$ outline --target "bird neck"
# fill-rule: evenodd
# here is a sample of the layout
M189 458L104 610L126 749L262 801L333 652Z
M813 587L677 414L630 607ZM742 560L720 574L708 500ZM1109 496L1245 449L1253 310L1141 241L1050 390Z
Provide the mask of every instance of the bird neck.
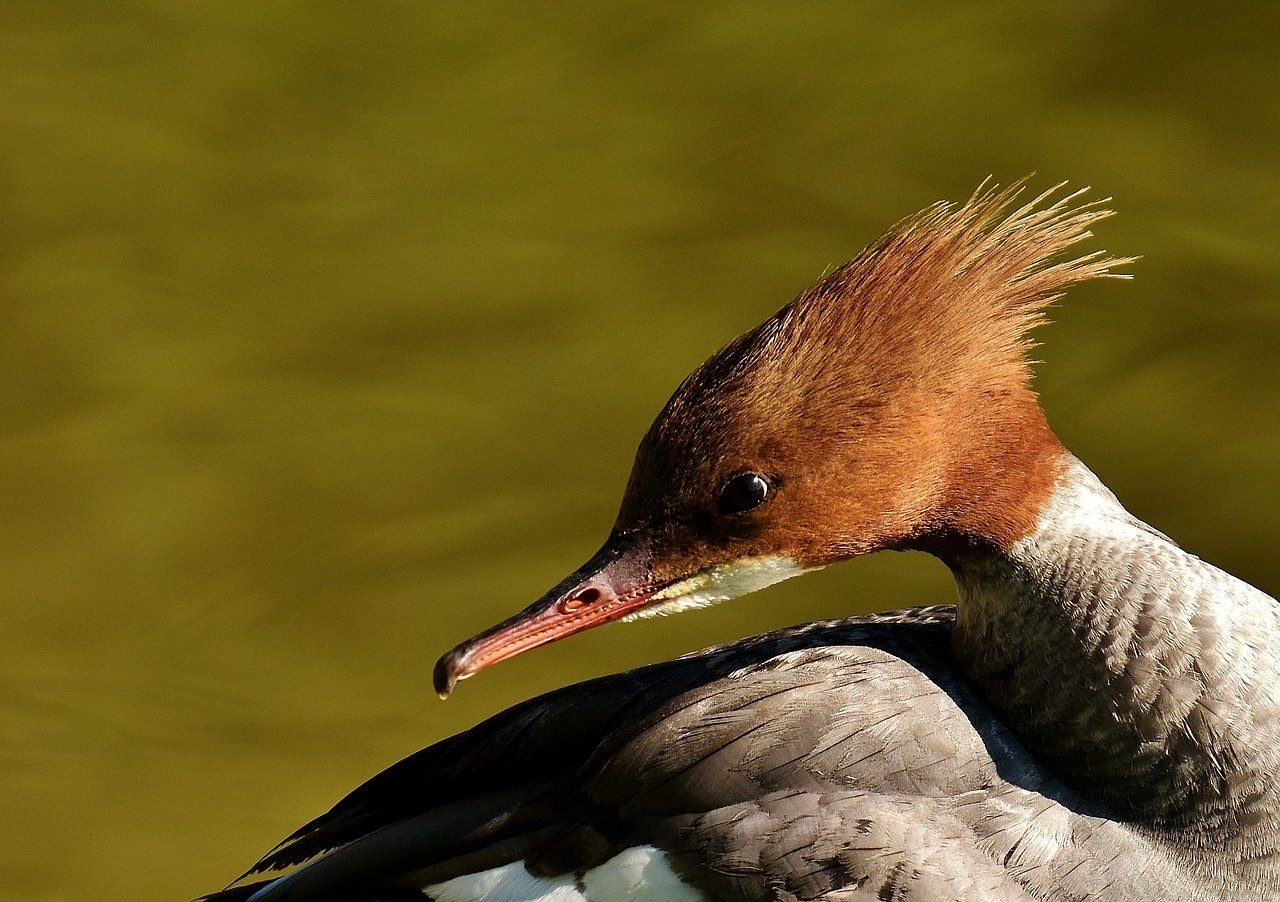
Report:
M1198 559L1131 515L1087 468L1069 455L1034 531L1007 549L955 556L950 561L959 585L959 608L953 643L958 662L1034 755L1108 815L1128 820L1202 850L1257 862L1274 854L1280 842L1280 606L1265 594Z

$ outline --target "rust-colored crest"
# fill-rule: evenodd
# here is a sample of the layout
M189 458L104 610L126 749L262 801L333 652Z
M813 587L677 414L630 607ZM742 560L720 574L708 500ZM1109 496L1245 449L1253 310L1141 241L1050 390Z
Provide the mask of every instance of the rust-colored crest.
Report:
M744 594L809 568L880 548L926 548L951 561L978 547L1007 547L1032 530L1064 462L1064 452L1049 428L1030 389L1026 333L1042 319L1044 308L1070 284L1108 274L1120 260L1097 253L1071 258L1066 254L1106 212L1094 204L1075 204L1078 193L1050 202L1051 192L1017 207L1018 188L980 191L964 205L937 204L896 227L885 238L808 290L768 321L719 352L681 385L643 439L614 532L589 562L521 613L455 648L438 662L434 682L443 696L461 679L514 655L613 620L707 604Z
M734 555L786 552L815 564L879 547L908 545L950 534L1005 545L1028 532L1055 476L1062 450L1045 423L1029 384L1029 332L1044 320L1046 308L1073 284L1108 275L1128 260L1097 251L1072 257L1069 253L1109 211L1075 192L1059 197L1061 186L1021 204L1022 184L1006 189L981 187L965 204L938 203L904 221L848 263L836 269L756 329L733 342L691 375L668 403L641 446L618 524L622 530L666 527L673 555L697 557L672 566L685 567ZM761 472L777 483L776 498L752 515L719 523L714 515L715 495L728 479L742 471Z

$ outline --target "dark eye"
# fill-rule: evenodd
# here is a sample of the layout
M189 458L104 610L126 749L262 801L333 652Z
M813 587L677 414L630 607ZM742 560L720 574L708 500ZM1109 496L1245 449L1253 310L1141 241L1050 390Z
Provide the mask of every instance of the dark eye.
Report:
M727 482L721 491L718 501L719 513L726 515L741 513L757 507L766 501L771 489L767 480L759 474L747 472L736 475Z

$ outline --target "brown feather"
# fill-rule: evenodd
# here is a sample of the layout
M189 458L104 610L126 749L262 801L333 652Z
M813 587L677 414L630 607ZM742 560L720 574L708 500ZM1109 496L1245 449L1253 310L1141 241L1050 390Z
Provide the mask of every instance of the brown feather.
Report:
M1070 255L1110 211L1058 186L1023 203L1024 182L1006 188L983 186L964 204L938 203L903 221L871 246L812 286L765 323L731 343L691 375L678 389L643 441L617 526L622 530L644 529L657 536L658 575L677 575L750 555L785 553L805 563L820 564L883 547L927 547L937 552L979 544L1007 546L1028 532L1054 481L1062 453L1030 389L1029 332L1044 321L1046 308L1074 284L1109 276L1130 260L1098 252ZM717 523L711 507L724 480L743 470L767 474L778 483L777 497L757 513L730 523Z

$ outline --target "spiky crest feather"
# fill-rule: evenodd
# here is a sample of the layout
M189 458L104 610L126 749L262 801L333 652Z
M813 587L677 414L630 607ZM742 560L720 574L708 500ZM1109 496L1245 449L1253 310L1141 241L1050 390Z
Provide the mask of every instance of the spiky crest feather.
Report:
M906 362L937 374L958 365L983 369L990 378L1026 376L1031 330L1045 322L1047 309L1072 285L1098 278L1129 278L1114 270L1135 260L1098 251L1071 257L1067 251L1092 236L1092 225L1113 215L1105 199L1076 203L1090 189L1082 188L1053 199L1065 186L1064 182L1019 205L1018 200L1025 192L1026 178L1004 189L985 183L964 203L937 202L893 227L883 237L797 298L762 328L776 357L808 368L815 353L829 354L837 343L859 354L863 366L887 366L890 372L903 370L903 359L893 364L892 353L917 355Z

